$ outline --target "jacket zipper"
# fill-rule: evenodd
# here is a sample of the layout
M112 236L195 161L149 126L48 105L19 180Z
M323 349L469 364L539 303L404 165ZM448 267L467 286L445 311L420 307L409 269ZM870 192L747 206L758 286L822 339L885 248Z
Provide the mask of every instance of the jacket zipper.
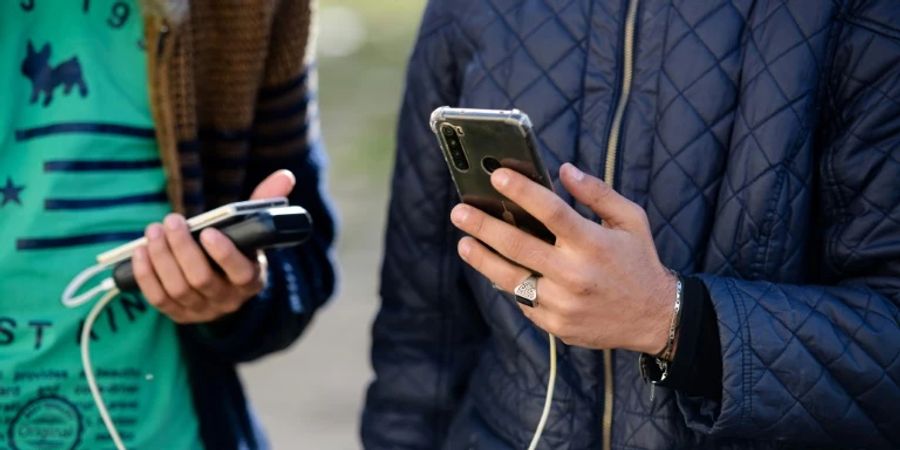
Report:
M615 175L617 163L618 149L625 110L630 95L633 72L633 60L635 33L638 5L640 0L629 0L624 33L624 39L621 92L616 107L608 139L604 172L604 181L615 189ZM611 450L611 439L614 389L613 380L613 362L612 351L608 349L603 351L604 375L604 406L602 422L603 442L603 450Z

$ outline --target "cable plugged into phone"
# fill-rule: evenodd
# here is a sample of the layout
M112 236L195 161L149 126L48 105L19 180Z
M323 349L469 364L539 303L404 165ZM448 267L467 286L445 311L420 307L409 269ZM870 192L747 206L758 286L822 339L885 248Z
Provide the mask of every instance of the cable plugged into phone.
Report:
M304 208L297 206L283 206L288 203L284 198L258 201L242 202L224 206L187 220L192 234L196 241L203 229L211 227L219 229L243 253L252 259L259 250L296 246L303 243L311 236L313 228L312 218ZM66 307L72 308L80 306L101 295L100 299L93 305L86 318L80 337L81 358L86 380L99 414L116 448L122 450L126 448L108 411L97 384L90 355L90 347L92 327L102 311L121 291L139 291L132 269L131 258L133 250L144 243L143 239L139 239L97 256L98 264L84 270L71 281L63 293L62 302ZM80 294L77 293L91 280L112 267L112 275Z

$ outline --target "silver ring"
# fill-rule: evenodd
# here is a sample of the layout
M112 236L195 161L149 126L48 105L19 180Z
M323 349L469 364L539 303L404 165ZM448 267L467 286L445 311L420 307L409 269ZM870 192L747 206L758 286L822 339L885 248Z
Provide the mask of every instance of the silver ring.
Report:
M538 304L537 295L537 288L538 276L534 274L530 275L518 285L515 288L514 292L517 302L523 305L534 308Z

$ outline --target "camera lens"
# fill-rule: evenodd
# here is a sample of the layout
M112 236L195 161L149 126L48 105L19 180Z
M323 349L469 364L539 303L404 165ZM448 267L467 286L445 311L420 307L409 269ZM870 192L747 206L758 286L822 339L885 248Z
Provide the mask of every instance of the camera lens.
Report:
M464 155L460 154L453 157L454 163L458 169L462 170L464 171L469 169L469 165L467 160Z
M444 125L446 126L443 126L443 132L445 136L453 136L456 134L452 126L448 125Z

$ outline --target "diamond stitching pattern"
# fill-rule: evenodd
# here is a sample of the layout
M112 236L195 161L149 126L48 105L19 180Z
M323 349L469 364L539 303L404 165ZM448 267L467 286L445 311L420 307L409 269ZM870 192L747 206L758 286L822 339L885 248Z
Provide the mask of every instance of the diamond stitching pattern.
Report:
M711 438L708 432L739 436L783 436L799 429L821 440L883 443L900 424L875 421L879 397L898 393L900 351L873 350L879 331L900 319L896 300L868 288L864 274L874 248L900 227L900 195L888 196L865 185L886 186L884 179L848 179L847 168L862 164L839 149L869 147L866 171L900 180L900 139L887 139L888 129L872 139L873 122L894 123L887 117L857 120L847 111L882 110L900 114L900 77L893 71L866 66L894 42L872 34L853 35L854 54L844 56L828 44L845 25L835 27L837 1L812 8L800 1L742 1L642 0L638 28L637 74L626 114L625 130L644 128L646 136L629 130L623 137L621 172L626 194L645 206L663 262L685 272L701 272L716 301L726 372L719 419L692 414L689 402L663 391L652 405L629 352L615 352L614 448L643 449L671 445L726 448L763 447L767 444ZM433 53L461 55L455 68L435 56L421 68L429 80L448 80L447 72L457 73L456 85L444 86L440 100L422 90L416 93L433 103L492 108L519 107L532 116L542 154L554 178L562 161L574 161L593 174L601 172L612 105L618 92L623 3L582 0L490 0L452 2L454 11L430 40L446 39L454 43ZM448 318L435 326L443 342L475 343L489 334L493 353L480 364L458 350L434 356L408 351L438 368L472 363L477 368L469 381L463 373L441 372L437 386L426 390L441 408L452 402L451 389L467 382L490 391L477 407L486 422L495 438L523 448L532 431L512 425L531 421L545 374L542 332L529 325L483 281L466 269L465 284L441 313L467 318L469 296L474 296L488 331L470 333ZM441 160L433 157L426 163L420 153L433 146L425 123L412 119L419 131L401 145L395 193L403 202L393 214L397 235L418 238L392 240L398 260L384 269L390 295L427 297L436 285L463 284L453 277L459 270L450 239L440 240L447 228L405 214L444 219L452 200ZM603 371L598 353L564 347L560 354L561 378L545 441L548 449L598 447ZM821 271L809 272L812 243L806 230L816 224L810 208L822 188L828 224ZM838 111L836 98L844 108L825 125L846 134L815 136L820 107ZM402 314L423 315L414 322L434 326L432 306L415 304ZM878 377L847 377L848 361L872 367ZM390 371L408 385L435 383L431 377ZM863 438L833 425L851 421L869 434ZM792 286L842 280L848 281L828 290ZM641 29L655 17L664 17L665 31ZM819 77L832 55L843 69ZM449 416L429 419L437 429L448 426ZM794 375L799 360L807 361L809 373ZM407 280L409 267L417 266L422 279ZM648 178L645 187L628 179L635 174ZM860 214L866 217L864 224L846 225ZM822 398L836 398L832 404L819 404ZM763 278L780 284L745 281ZM823 83L828 94L818 103Z

